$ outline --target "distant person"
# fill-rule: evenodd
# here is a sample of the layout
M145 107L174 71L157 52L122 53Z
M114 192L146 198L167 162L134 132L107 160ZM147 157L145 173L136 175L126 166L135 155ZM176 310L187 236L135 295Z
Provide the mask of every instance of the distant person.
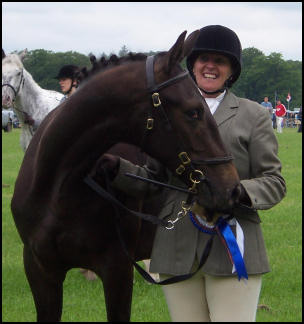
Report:
M79 82L78 78L77 78L80 71L79 67L75 65L64 65L59 71L58 75L54 78L59 80L59 84L64 95L59 104L63 102L73 94L76 90L78 86ZM30 116L26 114L25 116L24 123L29 125L32 126L33 131L35 132L39 126L42 121L37 119L35 120Z
M264 96L264 101L260 104L264 107L269 111L270 118L272 119L273 115L273 108L272 104L269 100L267 96L265 98Z
M276 113L275 111L276 117L277 131L278 133L282 133L283 132L282 125L283 119L286 114L287 111L285 106L281 102L279 99L277 102L276 109Z
M300 123L299 127L298 132L302 132L302 107L301 107L299 112L298 115L298 119L300 122Z
M58 74L55 78L59 80L59 84L61 88L61 90L64 94L64 96L61 100L60 103L64 102L64 101L72 95L76 90L79 84L77 76L80 71L79 67L75 65L64 65L60 70Z

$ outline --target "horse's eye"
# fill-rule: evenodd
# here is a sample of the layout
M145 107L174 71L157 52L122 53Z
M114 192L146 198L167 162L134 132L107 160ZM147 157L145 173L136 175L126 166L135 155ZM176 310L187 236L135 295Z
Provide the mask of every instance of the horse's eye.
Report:
M201 111L198 109L192 109L194 110L190 110L186 112L185 112L189 118L191 118L193 120L201 120Z

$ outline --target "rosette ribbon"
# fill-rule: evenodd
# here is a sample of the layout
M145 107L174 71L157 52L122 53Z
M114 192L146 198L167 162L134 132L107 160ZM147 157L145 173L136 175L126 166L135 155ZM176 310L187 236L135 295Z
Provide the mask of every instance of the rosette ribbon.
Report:
M243 277L248 280L248 275L246 269L245 264L235 237L229 225L224 219L220 217L217 222L215 227L218 234L226 248L231 261L235 266L239 281Z
M224 218L220 217L212 228L209 226L203 225L201 218L194 217L193 213L189 210L189 215L192 222L200 231L213 235L217 234L226 248L229 257L236 270L238 276L238 280L244 278L248 280L248 276L244 261L237 242L235 237L228 223Z

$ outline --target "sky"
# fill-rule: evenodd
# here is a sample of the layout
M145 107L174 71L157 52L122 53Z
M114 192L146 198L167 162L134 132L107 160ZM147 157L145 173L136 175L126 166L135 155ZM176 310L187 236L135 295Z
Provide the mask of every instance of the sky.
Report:
M87 55L92 52L97 58L103 54L118 53L124 45L132 52L168 51L183 31L187 30L189 35L192 31L208 25L223 25L235 31L240 38L243 48L254 47L261 50L266 56L273 52L282 54L284 60L302 60L302 2L297 2L2 2L2 47L7 54L13 51L43 49L55 52L75 51Z

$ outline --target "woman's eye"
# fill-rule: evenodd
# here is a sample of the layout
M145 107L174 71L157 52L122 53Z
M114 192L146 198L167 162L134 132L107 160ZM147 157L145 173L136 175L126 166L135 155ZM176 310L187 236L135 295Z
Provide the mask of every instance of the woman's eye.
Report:
M209 59L208 55L201 55L199 58L200 61L203 62L207 62Z

